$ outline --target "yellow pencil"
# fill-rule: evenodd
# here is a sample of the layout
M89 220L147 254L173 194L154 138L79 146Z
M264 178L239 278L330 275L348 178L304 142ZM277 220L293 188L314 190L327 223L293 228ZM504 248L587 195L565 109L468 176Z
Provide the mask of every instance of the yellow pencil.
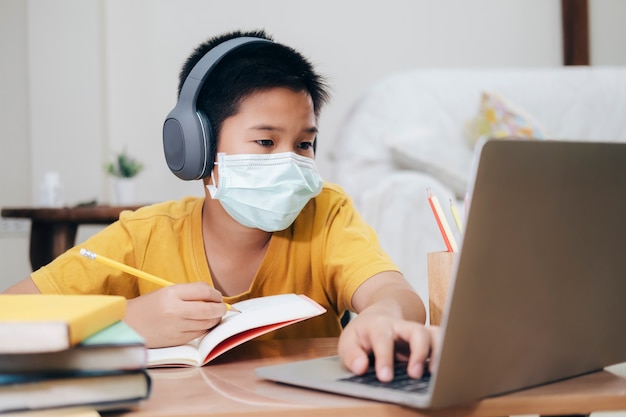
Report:
M455 223L460 234L461 232L462 234L462 224L460 216L455 204L454 203L452 199L450 199L450 209Z
M171 282L135 268L111 259L101 255L98 255L84 248L80 248L80 255L92 260L94 260L140 278L162 286L166 286L175 285ZM231 311L237 312L239 311L229 304L225 303L228 310Z

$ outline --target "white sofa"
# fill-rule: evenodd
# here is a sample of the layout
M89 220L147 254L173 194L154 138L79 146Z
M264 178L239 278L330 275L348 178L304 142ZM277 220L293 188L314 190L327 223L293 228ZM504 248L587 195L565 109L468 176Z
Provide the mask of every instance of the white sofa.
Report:
M378 233L382 246L401 268L416 290L426 301L428 292L426 270L427 252L446 250L443 242L427 200L427 188L431 189L447 212L448 199L454 199L461 212L473 153L472 145L465 137L466 122L477 114L483 91L496 92L524 110L549 133L549 138L600 141L626 141L626 67L560 67L555 68L500 69L418 69L392 75L375 84L356 102L342 125L332 154L334 179L352 196L359 211Z

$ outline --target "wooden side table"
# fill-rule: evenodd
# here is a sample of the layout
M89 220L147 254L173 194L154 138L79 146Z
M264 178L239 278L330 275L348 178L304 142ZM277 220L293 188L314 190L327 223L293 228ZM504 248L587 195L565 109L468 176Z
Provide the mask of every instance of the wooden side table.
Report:
M97 205L96 206L51 208L24 207L4 208L0 211L0 216L8 218L25 218L31 220L30 244L30 260L32 268L36 270L45 265L70 248L74 246L78 227L83 224L102 225L108 225L118 220L120 213L124 210L134 210L142 206L119 206Z

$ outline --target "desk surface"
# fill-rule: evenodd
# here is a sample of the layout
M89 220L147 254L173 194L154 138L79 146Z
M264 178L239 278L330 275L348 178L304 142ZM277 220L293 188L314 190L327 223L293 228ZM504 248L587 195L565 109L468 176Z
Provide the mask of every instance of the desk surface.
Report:
M203 368L175 368L150 370L153 386L150 398L133 411L115 415L128 417L169 416L244 416L255 415L278 416L356 416L361 417L384 416L402 417L407 416L502 416L528 414L555 415L588 414L593 411L616 410L626 410L626 369L622 367L614 371L603 371L507 395L485 399L465 406L439 410L417 410L395 405L358 399L282 385L260 379L253 374L256 367L275 363L336 354L336 338L320 339L277 341L251 341L235 349Z

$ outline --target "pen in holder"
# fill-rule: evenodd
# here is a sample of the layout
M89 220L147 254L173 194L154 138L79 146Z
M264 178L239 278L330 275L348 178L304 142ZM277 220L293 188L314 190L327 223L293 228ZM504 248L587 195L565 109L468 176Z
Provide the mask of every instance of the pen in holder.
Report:
M430 325L440 325L442 320L442 316L445 305L449 283L455 258L459 254L456 252L440 251L427 253L428 285Z

